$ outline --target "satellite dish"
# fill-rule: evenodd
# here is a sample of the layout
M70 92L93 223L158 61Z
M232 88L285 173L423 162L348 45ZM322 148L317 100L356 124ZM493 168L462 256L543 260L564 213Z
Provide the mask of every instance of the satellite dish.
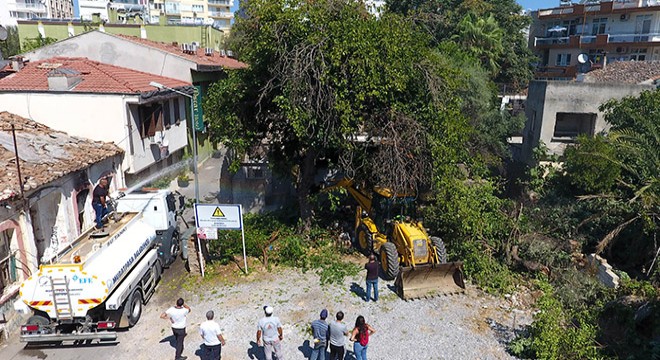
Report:
M585 64L589 62L588 55L584 53L580 53L582 54L579 54L577 59L580 64Z
M3 41L7 39L8 35L7 31L4 27L0 25L0 41Z

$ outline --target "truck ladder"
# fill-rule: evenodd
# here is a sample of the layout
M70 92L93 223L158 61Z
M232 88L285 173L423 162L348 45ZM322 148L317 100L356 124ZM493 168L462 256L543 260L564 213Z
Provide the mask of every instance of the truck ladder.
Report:
M73 319L73 312L69 290L67 277L65 276L62 278L54 278L51 276L50 278L53 302L57 319L65 320L69 320Z

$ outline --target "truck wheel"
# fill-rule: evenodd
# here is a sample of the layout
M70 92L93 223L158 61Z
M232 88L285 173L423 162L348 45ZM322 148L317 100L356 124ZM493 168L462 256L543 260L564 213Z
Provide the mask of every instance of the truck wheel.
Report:
M49 325L50 321L46 317L39 315L32 315L32 316L28 318L26 324L31 325Z
M181 249L180 242L180 238L179 233L175 231L173 234L171 241L170 250L170 257L168 261L168 265L174 263L174 262L179 254Z
M373 236L370 232L366 225L362 224L358 227L356 242L357 248L358 246L359 251L368 256L373 252Z
M133 327L139 320L141 315L142 309L142 295L138 288L131 295L125 306L124 311L128 318L129 327Z
M383 277L387 280L395 279L399 271L399 258L397 250L395 244L388 242L381 245L380 257L380 261L381 271L384 275Z
M430 237L431 241L433 246L434 246L438 260L440 264L447 263L447 254L445 245L441 238L437 237Z

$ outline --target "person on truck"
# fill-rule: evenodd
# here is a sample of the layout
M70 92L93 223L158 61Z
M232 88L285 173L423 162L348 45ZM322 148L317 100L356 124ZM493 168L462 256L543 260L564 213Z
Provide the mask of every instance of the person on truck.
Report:
M96 217L95 216L96 228L99 229L103 229L103 219L108 213L106 201L106 197L108 196L108 180L105 176L99 180L98 185L94 188L93 193L92 205L94 209Z

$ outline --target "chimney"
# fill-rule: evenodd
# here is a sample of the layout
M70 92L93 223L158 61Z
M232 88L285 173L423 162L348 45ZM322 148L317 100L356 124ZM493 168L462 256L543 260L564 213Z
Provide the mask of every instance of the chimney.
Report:
M24 66L25 62L23 57L21 56L13 56L9 58L11 61L12 66L12 70L17 72L21 70Z
M47 73L48 79L48 84L49 90L54 91L68 91L72 89L76 85L82 81L82 78L79 72L71 69L62 68L58 68L51 71Z

